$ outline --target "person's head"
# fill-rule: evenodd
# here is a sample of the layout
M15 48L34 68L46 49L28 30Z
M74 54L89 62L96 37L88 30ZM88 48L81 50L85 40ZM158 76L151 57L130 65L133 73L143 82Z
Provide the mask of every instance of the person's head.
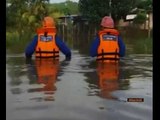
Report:
M114 23L113 19L109 16L106 16L102 18L101 22L101 26L105 28L114 28Z
M45 16L42 22L43 27L51 28L55 28L55 22L53 18L48 16L46 18Z

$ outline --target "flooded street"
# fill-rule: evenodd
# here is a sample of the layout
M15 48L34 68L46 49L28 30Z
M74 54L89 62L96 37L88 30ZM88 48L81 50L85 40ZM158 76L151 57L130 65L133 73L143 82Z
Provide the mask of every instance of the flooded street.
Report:
M31 61L26 61L24 54L7 54L6 59L6 116L7 120L152 120L152 82L152 54L128 54L125 58L121 59L120 64L116 65L104 65L98 64L91 58L87 55L79 53L79 50L72 49L72 59L69 61L65 61L64 55L60 54L60 61L46 60L37 60L33 57ZM143 98L144 102L130 102L126 100L129 98ZM107 67L109 70L104 69ZM106 73L107 75L103 74Z
M6 32L5 36L6 48L6 120L153 120L153 41L153 0L134 0L130 1L124 0L120 1L112 0L101 1L97 0L6 0Z

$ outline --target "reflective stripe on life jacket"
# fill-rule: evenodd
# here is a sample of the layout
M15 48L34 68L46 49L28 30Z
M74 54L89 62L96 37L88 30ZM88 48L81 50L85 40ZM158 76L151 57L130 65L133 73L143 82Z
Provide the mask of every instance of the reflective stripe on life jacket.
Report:
M97 56L97 61L109 62L118 61L119 59L119 53L118 38L119 32L117 30L113 29L105 29L99 32L100 41L100 44L97 51L98 55Z
M55 41L55 36L56 32L54 28L39 28L38 30L37 28L38 40L38 41L36 49L36 57L39 58L59 58L59 49L56 44Z

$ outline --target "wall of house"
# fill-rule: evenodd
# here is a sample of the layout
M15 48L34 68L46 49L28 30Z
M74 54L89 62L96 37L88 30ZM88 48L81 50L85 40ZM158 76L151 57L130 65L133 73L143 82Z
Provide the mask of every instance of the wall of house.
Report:
M146 30L154 28L153 27L153 13L149 13L151 14L148 14L148 20L146 20L146 22L144 24L140 25L140 29L146 29ZM133 18L134 20L135 15L128 15L126 18L126 20L129 20L127 21L125 21L122 19L119 21L118 26L122 27L126 27L132 24L133 22Z

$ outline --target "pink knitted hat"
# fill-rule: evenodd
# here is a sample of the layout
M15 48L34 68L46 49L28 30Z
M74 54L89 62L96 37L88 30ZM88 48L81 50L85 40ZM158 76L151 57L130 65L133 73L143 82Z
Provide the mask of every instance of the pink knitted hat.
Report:
M112 18L108 16L106 16L102 19L101 24L101 26L110 28L114 28L114 22Z

